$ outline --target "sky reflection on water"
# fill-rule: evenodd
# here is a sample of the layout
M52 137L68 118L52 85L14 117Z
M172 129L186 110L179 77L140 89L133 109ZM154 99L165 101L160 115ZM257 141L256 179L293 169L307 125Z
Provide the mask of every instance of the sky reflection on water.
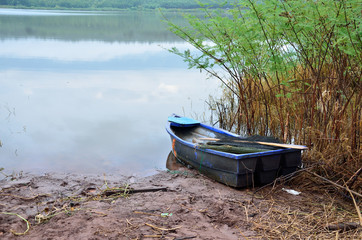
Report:
M0 7L0 15L19 16L58 16L79 15L94 15L105 14L109 15L110 14L105 12L89 11L77 11L57 10L46 10L26 9L28 10L20 9L11 9L5 8L7 9L1 9Z
M171 45L167 43L156 43L152 44L136 43L70 42L28 39L2 41L1 45L6 47L0 49L0 81L1 85L0 116L0 136L3 146L0 150L0 166L9 169L30 171L109 172L117 172L125 174L136 173L144 174L155 169L164 169L166 157L170 149L169 137L164 129L167 116L174 112L190 116L201 115L207 109L204 100L216 90L218 83L214 80L206 80L206 76L198 71L188 70L186 65L182 60L163 49L159 45Z
M181 68L187 71L187 65L179 58L165 50L175 46L180 49L186 49L190 46L184 43L139 43L135 42L129 43L123 43L119 42L113 43L97 41L81 41L73 42L56 40L36 39L18 39L16 40L8 40L0 41L2 48L0 48L0 70L12 69L29 70L47 70L51 69L56 71L87 70L134 70L157 69L162 70L174 68Z
M173 36L160 21L160 16L152 13L133 12L93 14L89 13L0 9L0 41L0 140L3 145L0 149L0 166L7 170L42 172L54 171L88 173L111 173L148 175L158 169L165 169L166 159L172 145L164 128L168 116L174 112L188 116L208 119L207 107L205 102L210 94L215 96L219 83L215 80L209 79L197 70L188 70L186 64L179 57L164 50L176 46L183 50L190 47Z

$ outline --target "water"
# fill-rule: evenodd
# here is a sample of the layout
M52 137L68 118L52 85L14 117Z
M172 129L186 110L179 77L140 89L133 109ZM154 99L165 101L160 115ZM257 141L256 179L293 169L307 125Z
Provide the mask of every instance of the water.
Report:
M164 50L173 46L185 49L190 47L168 31L160 16L155 13L124 12L97 13L93 12L50 11L18 10L0 9L0 139L3 145L0 149L0 166L9 171L43 172L52 171L90 173L112 173L145 175L154 173L156 169L165 169L165 162L171 147L169 138L164 128L168 116L173 112L202 120L208 116L205 100L217 91L218 82L195 70L188 70L186 64L178 57ZM183 22L180 18L170 15L177 22Z

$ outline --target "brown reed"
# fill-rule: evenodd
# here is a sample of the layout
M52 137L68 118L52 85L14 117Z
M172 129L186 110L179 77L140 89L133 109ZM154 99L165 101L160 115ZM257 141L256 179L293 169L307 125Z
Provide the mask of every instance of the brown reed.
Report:
M204 70L223 84L225 94L220 98L210 98L208 104L218 119L219 127L244 135L277 136L282 142L306 145L310 148L303 154L304 162L307 166L313 165L315 172L340 184L349 183L349 188L356 191L361 191L362 185L359 169L362 165L362 72L361 63L362 41L360 36L361 8L358 0L304 1L291 0L285 1L272 0L262 1L235 1L234 7L227 11L221 10L211 10L207 6L203 9L205 14L202 18L190 15L186 16L190 26L179 26L169 22L170 30L194 46L201 53L195 54L189 50L181 52L174 48L170 51L183 57L190 67Z

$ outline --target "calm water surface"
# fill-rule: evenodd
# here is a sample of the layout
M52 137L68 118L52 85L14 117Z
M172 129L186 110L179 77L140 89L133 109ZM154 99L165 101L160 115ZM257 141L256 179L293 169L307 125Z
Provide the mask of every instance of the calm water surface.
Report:
M215 94L218 86L216 80L207 79L205 75L196 70L188 70L186 64L178 57L164 50L173 46L186 49L190 47L168 31L156 13L127 12L127 13L68 12L0 9L0 139L3 145L0 149L0 166L7 170L40 172L55 171L89 173L151 174L157 169L165 169L165 162L171 147L169 138L164 128L168 116L172 113L179 113L190 117L207 118L207 107L205 102L210 94ZM174 16L176 22L181 20Z

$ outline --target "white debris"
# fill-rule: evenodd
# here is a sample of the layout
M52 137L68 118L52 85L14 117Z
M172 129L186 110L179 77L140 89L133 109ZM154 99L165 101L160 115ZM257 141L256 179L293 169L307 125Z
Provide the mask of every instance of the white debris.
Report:
M301 194L301 192L295 191L296 190L282 188L282 190L287 192L288 193L293 195L297 195Z

